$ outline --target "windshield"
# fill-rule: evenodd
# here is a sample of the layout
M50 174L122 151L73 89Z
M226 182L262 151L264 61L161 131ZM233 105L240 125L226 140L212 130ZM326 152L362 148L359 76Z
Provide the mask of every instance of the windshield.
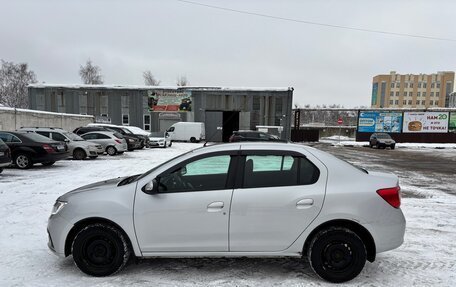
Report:
M76 134L72 133L67 132L69 133L63 133L64 135L65 136L71 140L74 141L83 141L85 140Z
M193 150L192 150L172 158L154 167L150 170L144 173L135 180L139 180L148 175L160 167L174 160L179 157L186 155L193 152Z
M377 134L377 138L386 139L391 139L391 138L389 134Z

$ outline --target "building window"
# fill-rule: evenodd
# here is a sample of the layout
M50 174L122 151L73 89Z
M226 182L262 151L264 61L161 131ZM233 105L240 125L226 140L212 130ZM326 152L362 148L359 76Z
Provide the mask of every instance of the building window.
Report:
M398 98L399 96L399 92L397 90L396 95Z
M398 105L399 104L399 100L395 100L395 104Z
M413 88L413 83L414 82L410 83L409 87L412 88Z
M390 101L390 105L393 105L393 102L395 101L391 100Z
M436 92L436 97L439 97L439 92Z
M437 88L440 88L440 82L437 82L436 84Z
M403 96L404 95L405 98L407 96L407 92L404 92Z
M412 105L412 100L409 100L408 103L408 105Z
M408 88L409 83L407 82L403 85L406 85L403 87Z
M426 92L423 92L422 95L422 97L426 97Z
M434 88L435 87L435 83L433 81L431 84L431 88Z
M422 100L421 103L421 105L425 105L425 100Z
M430 102L430 105L433 105L434 103L432 99Z
M122 114L122 124L125 125L129 125L129 114Z
M435 101L435 105L438 106L439 105L439 101Z
M143 117L143 124L144 130L149 131L151 130L151 119L150 115L146 114Z
M390 87L393 88L394 88L395 84L396 83L392 82Z
M417 92L417 97L420 97L421 96L421 92Z
M63 113L64 111L65 113L65 105L63 92L59 92L57 95L57 112Z
M85 93L79 95L79 113L85 115L88 113L87 108L87 94Z
M418 88L421 88L422 84L421 82L418 82Z
M409 94L409 97L412 97L412 92L409 92L408 96Z
M400 88L400 82L396 82L396 88Z
M427 83L425 82L423 82L423 88L426 88L427 87Z
M394 97L394 92L390 92L390 97Z
M407 103L407 101L405 100L403 100L403 105L406 105Z
M434 92L431 92L430 95L430 97L434 97Z

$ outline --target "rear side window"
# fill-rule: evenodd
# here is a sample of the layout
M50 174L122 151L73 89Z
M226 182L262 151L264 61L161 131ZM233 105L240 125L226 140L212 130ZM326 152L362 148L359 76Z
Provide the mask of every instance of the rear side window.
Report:
M85 134L81 136L83 139L88 140L96 139L97 138L97 134Z
M50 132L40 131L36 131L37 134L50 138Z
M95 138L100 139L109 139L111 138L107 135L103 134L95 134L98 136Z
M58 141L65 141L66 139L66 137L59 133L53 132L52 135L52 139Z
M271 155L252 155L246 157L244 172L243 187L246 188L272 187L281 186L306 185L313 184L318 180L319 174L319 170L309 161L305 158L291 156Z
M2 139L5 143L8 142L12 143L17 142L21 142L20 139L13 135L8 133L0 133L0 139Z
M125 137L121 134L116 132L113 134L116 138L122 139Z

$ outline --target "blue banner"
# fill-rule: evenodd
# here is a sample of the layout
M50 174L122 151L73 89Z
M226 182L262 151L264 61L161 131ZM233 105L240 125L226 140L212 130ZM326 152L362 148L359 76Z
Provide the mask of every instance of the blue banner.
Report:
M362 111L359 113L358 126L358 132L377 132L396 133L400 133L402 125L403 120L403 116L401 112L366 112Z

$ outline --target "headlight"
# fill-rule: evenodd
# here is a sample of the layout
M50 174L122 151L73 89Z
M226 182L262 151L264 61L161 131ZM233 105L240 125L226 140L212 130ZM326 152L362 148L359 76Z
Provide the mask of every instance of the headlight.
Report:
M132 139L128 139L129 142L132 143L135 141Z
M62 210L67 203L67 202L57 200L54 205L52 210L51 215L55 215Z

